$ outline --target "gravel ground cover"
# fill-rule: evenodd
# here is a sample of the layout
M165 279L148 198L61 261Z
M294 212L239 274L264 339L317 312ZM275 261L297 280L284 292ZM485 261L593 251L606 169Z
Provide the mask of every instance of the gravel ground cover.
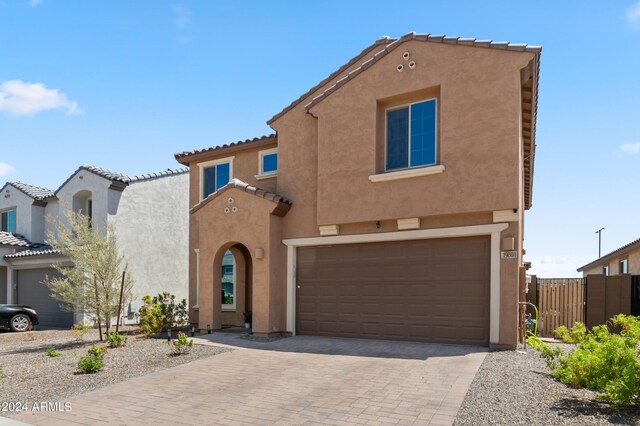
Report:
M583 389L572 389L554 380L544 362L535 350L528 348L526 354L515 351L498 351L488 353L466 396L462 406L455 420L455 425L592 425L640 425L640 410L612 406L595 402L596 393Z
M123 348L109 348L104 358L105 366L101 372L94 374L77 374L77 363L80 357L85 355L88 348L94 344L107 345L98 341L97 331L90 330L81 341L77 340L70 331L64 331L42 331L23 333L0 333L0 365L5 377L0 379L0 403L18 402L30 404L45 402L59 402L63 404L70 397L135 377L229 351L231 349L212 346L194 345L190 354L179 356L172 356L166 340L129 336L127 346ZM54 348L62 354L58 357L49 357L45 353L48 348ZM8 411L7 407L0 406L0 416L9 416L16 413Z

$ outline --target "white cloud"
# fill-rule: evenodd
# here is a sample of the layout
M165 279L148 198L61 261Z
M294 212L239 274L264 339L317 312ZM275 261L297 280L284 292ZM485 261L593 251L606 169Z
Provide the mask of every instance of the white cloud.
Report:
M635 142L637 143L629 143L621 145L620 148L622 151L628 154L634 155L635 154L640 154L640 142Z
M28 0L28 5L31 7L35 7L39 6L42 2L42 0Z
M543 278L562 278L581 277L583 273L577 272L577 268L594 259L573 258L545 256L539 258L531 258L527 257L524 261L530 261L533 267L526 274L534 274Z
M15 168L9 164L2 162L0 162L0 176L5 176L9 174L15 170Z
M185 28L189 25L192 13L190 9L184 6L180 5L173 5L173 12L175 16L175 24L178 29L182 29Z
M69 100L65 94L60 92L56 89L47 89L42 83L27 83L20 80L11 80L0 83L0 110L15 116L32 116L41 111L55 109L65 109L67 114L81 114L82 110L78 106L77 102Z
M631 24L636 25L640 24L640 1L628 8L626 16L627 16L627 19Z

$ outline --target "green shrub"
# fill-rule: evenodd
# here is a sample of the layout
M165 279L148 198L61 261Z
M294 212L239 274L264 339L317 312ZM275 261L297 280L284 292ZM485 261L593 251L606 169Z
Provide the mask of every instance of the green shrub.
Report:
M103 358L105 353L106 353L107 349L106 347L92 346L88 349L88 354L91 356L100 357L98 358Z
M61 353L55 349L53 348L48 348L46 351L46 355L50 357L57 357L61 356Z
M179 331L177 339L171 340L168 343L170 348L174 354L179 355L188 354L193 346L193 339L188 339L186 334Z
M611 333L606 325L596 326L579 340L576 348L566 353L557 347L552 347L534 336L530 336L527 341L532 347L538 350L550 369L552 376L562 383L575 388L586 388L603 393L597 399L603 402L620 405L640 405L640 349L638 345L640 338L640 318L628 316L620 314L610 320L612 324L620 328L620 333Z
M127 340L127 335L114 332L106 332L105 340L109 345L112 348L116 348L126 346Z
M96 373L102 370L104 366L104 362L102 357L93 355L88 355L82 357L79 361L77 367L80 372L87 374L91 374Z
M179 303L176 303L176 297L168 292L164 292L152 298L147 295L142 298L144 304L139 310L138 314L141 330L145 335L156 334L171 328L178 327L183 325L188 321L187 304L186 298Z
M2 367L0 367L0 379L2 379L6 377L5 375Z
M84 323L75 323L71 328L73 334L77 341L78 340L82 340L84 336L87 332L88 330L88 326L83 324Z
M565 325L557 328L554 332L556 337L560 338L563 342L572 344L576 344L582 341L585 337L587 332L585 324L577 321L570 331Z

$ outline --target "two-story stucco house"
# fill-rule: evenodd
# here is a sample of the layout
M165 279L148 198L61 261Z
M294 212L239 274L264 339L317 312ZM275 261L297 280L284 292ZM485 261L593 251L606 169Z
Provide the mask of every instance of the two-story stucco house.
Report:
M531 207L540 47L411 33L399 38L381 38L268 121L275 134L241 142L176 154L176 160L190 168L190 280L191 320L203 328L242 324L242 311L252 311L254 335L300 334L469 344L513 348L517 343L519 285L524 286L523 251L524 211Z
M65 209L80 211L91 217L92 225L105 232L108 223L112 223L118 239L119 248L126 259L133 277L135 298L130 304L127 314L137 311L143 295L169 291L180 299L187 298L188 280L188 173L187 169L169 170L152 174L132 177L85 164L79 168L55 191L17 182L6 183L0 191L0 215L6 216L0 237L0 302L16 303L30 305L38 311L41 325L66 327L84 319L79 306L75 313L62 310L59 302L51 298L47 287L41 283L46 276L56 276L56 271L51 268L52 263L71 264L44 243L49 232L55 230L53 220L64 220Z

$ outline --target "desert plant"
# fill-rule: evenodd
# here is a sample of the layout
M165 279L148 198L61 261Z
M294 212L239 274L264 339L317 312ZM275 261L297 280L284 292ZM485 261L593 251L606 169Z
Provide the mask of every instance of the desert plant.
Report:
M61 356L61 353L54 348L48 348L46 351L46 355L50 357L57 357Z
M91 355L87 355L82 357L79 361L77 367L80 372L87 374L91 374L96 373L100 371L104 368L104 361L102 357L98 356Z
M72 333L75 338L75 339L79 341L83 339L88 330L88 326L80 322L75 324L71 327Z
M252 311L247 311L243 312L243 314L245 323L251 324L252 322Z
M164 292L153 298L147 295L142 298L144 304L140 308L138 314L141 330L145 335L156 334L166 330L170 328L179 327L185 324L188 320L187 305L186 298L176 304L176 297L168 292Z
M560 338L563 342L572 344L576 344L582 341L585 337L587 332L585 324L580 322L576 322L570 331L566 326L563 325L557 328L554 332L556 337Z
M111 348L116 348L126 346L127 340L127 335L114 332L107 332L105 336L105 339Z
M55 231L48 234L46 242L62 255L69 258L73 266L69 266L53 264L52 267L60 274L55 277L47 277L43 282L49 289L53 298L65 303L63 307L68 310L75 310L77 306L81 306L84 312L95 317L101 333L103 323L109 331L111 318L117 315L122 275L128 268L118 249L116 235L112 224L108 224L105 232L92 225L90 218L81 213L68 210L64 213L66 221L52 219L52 223L55 227ZM131 300L133 283L131 276L127 271L124 290L124 300Z
M168 343L171 350L174 354L179 355L188 354L193 346L193 339L188 339L186 334L179 331L177 339L171 340Z
M2 379L6 377L5 375L2 367L0 367L0 379Z
M94 345L89 348L87 352L90 356L94 356L98 357L103 358L108 348L104 347L96 346Z
M603 402L620 405L640 405L640 349L638 345L640 338L640 318L627 316L621 314L612 318L610 322L622 330L618 333L611 333L607 325L596 326L578 342L576 348L571 350L566 353L557 347L552 347L534 336L530 336L527 340L529 344L541 353L551 371L552 376L566 385L577 388L586 388L602 392L597 399Z

